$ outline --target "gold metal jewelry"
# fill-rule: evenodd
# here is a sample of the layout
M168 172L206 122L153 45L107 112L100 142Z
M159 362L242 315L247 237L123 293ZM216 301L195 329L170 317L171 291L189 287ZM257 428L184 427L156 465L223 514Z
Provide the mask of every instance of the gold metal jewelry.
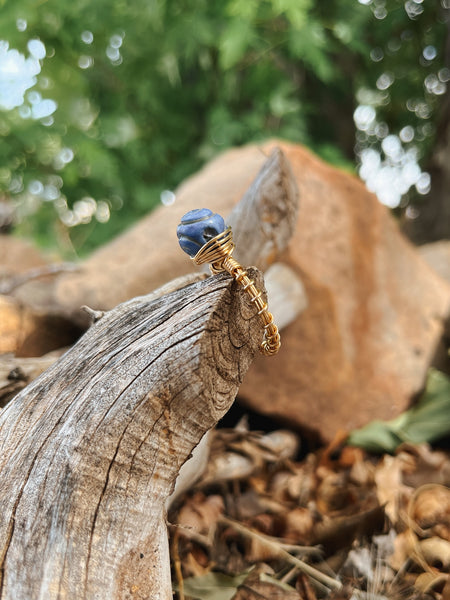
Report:
M212 273L216 274L224 271L229 273L242 287L250 297L250 301L254 304L261 319L264 325L264 338L261 344L260 349L263 354L270 356L277 353L281 345L280 335L277 327L274 322L273 316L268 310L268 305L262 298L261 291L256 288L254 281L249 278L245 270L232 256L235 245L232 239L232 234L231 227L229 227L211 239L197 252L193 258L194 263L198 266L209 262Z

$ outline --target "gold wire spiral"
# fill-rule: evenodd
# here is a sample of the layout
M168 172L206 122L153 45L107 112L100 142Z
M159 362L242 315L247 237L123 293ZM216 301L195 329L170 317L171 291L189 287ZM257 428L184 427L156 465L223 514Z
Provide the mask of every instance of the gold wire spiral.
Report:
M232 232L230 226L226 230L213 238L202 247L193 258L194 263L198 265L209 263L212 273L215 274L225 271L229 273L242 287L250 297L250 301L254 304L261 319L264 325L264 337L260 348L262 353L269 356L277 353L281 345L280 335L277 327L274 322L273 316L268 310L267 304L262 298L262 294L256 287L253 280L249 278L244 268L231 256L235 246L232 239Z

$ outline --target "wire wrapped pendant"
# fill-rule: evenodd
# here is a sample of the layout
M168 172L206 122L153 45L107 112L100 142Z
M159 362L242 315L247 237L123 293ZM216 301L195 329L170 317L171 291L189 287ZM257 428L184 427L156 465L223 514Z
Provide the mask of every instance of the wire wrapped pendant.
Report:
M268 310L267 303L263 300L261 291L256 288L254 281L249 278L246 271L232 256L234 246L231 228L226 226L222 217L208 209L195 209L184 215L177 229L177 235L181 248L189 255L197 266L208 263L213 274L225 271L230 274L250 297L250 301L254 304L264 326L264 337L260 348L262 353L269 356L277 353L281 345L280 336L278 329L274 322L273 316Z

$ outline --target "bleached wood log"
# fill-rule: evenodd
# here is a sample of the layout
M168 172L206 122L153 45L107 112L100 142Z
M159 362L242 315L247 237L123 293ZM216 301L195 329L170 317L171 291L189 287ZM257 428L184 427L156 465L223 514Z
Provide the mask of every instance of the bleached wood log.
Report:
M205 433L223 416L233 401L239 385L261 342L263 330L248 297L230 277L220 274L162 296L158 292L126 302L102 316L66 354L10 402L0 415L0 600L60 599L93 600L98 598L167 600L172 597L164 507L180 468ZM255 271L251 275L263 289L262 277Z
M285 264L280 262L271 265L265 273L265 283L270 305L270 309L279 328L281 330L295 320L308 306L308 300L305 288L300 278L296 272Z

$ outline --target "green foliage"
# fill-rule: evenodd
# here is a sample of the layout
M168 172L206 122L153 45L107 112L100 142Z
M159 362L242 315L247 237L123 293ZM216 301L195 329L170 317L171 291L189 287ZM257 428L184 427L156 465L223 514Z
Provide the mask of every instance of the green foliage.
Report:
M183 581L184 593L191 598L198 600L231 600L236 594L239 588L246 580L251 570L240 574L232 576L221 573L212 571L199 576L189 577ZM284 591L292 594L295 590L290 586L265 573L259 574L259 580L264 583L269 583L280 591L280 595Z
M445 58L446 28L445 24L449 17L448 11L444 9L444 1L440 7L438 2L410 2L404 3L396 0L386 4L387 11L380 27L372 27L368 39L370 46L372 58L368 75L361 79L362 95L366 97L370 91L374 94L380 122L385 121L393 130L409 125L414 128L419 142L425 142L420 146L424 155L433 141L434 125L431 117L442 99L441 94L446 90L444 85L441 93L431 93L425 81L428 75L437 74L448 65ZM389 83L383 84L378 77L389 74ZM432 59L426 51L427 48L435 51L436 57ZM442 72L441 76L445 79L449 75ZM376 143L376 135L370 141Z
M195 0L129 0L68 1L0 0L0 38L28 58L28 40L42 40L46 50L36 82L25 94L24 105L0 112L0 191L12 198L23 218L19 231L66 250L87 251L156 206L164 189L171 189L208 159L229 146L276 136L305 144L339 165L352 165L354 141L353 112L358 88L372 86L383 69L392 69L401 85L393 87L383 107L383 118L394 125L405 122L405 99L423 92L423 74L416 56L426 42L441 50L445 29L434 2L414 21L408 17L400 0L390 0L388 15L383 21L373 15L374 8L355 2L318 3L311 0ZM40 98L56 101L57 110L42 118L29 116ZM393 39L400 38L408 30L408 53L386 50ZM385 61L381 64L369 58L372 47L384 48Z
M232 577L218 572L209 572L202 576L192 577L184 580L184 593L188 596L197 600L230 600L236 593L237 589L247 577L248 573L246 573Z
M371 452L380 453L393 453L401 443L406 442L417 444L428 442L433 442L450 434L450 379L440 372L431 369L429 375L425 392L419 402L410 409L389 422L374 421L362 428L351 433L348 440L349 444L361 447Z

